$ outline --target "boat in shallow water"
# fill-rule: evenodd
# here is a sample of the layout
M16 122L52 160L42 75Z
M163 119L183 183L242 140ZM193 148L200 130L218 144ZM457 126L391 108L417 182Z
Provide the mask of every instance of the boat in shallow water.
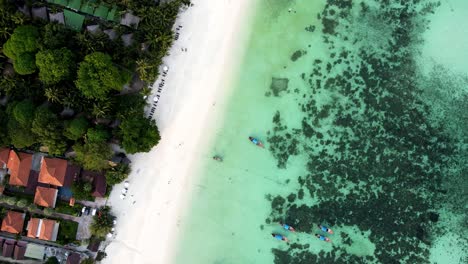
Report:
M295 232L295 229L293 227L286 224L280 222L279 224L286 230L293 232Z
M264 148L264 147L263 143L259 140L255 138L250 136L249 139L252 143L259 147Z
M322 241L329 242L331 242L331 240L329 238L319 234L316 234L314 235Z
M318 224L318 228L321 230L330 234L333 234L333 231L329 228L325 226L319 225Z
M272 233L272 235L271 233L272 237L276 238L275 239L287 242L289 242L289 240L284 236L280 234L278 234Z

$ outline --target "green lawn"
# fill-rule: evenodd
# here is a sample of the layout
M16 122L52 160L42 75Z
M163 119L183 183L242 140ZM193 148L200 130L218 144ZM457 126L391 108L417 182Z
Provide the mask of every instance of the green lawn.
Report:
M78 227L78 223L73 221L63 220L59 220L60 224L58 233L57 240L56 242L63 245L75 242L76 240L76 236Z

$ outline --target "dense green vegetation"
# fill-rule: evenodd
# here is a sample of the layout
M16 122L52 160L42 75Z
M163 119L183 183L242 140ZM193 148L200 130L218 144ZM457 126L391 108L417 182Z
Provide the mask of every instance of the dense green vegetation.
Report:
M113 226L113 221L115 220L115 216L111 214L110 207L103 207L100 211L99 213L94 216L93 221L90 227L90 230L93 235L99 238L105 238L106 235L111 232L111 230Z
M73 221L64 220L60 220L59 232L58 233L57 240L56 242L63 245L75 242L76 240L76 236L78 229L78 223Z
M13 2L8 0L0 0L0 68L4 71L0 78L0 99L4 99L0 105L0 146L8 146L37 150L42 147L52 155L61 156L67 151L72 150L76 153L75 161L86 169L93 170L108 169L107 160L113 155L109 143L120 143L127 153L146 152L159 142L160 136L155 123L146 119L143 112L146 103L143 98L143 94L139 89L122 92L123 84L129 84L133 74L148 84L154 81L158 74L158 69L172 42L173 37L172 28L179 9L190 1L178 0L163 4L158 4L154 1L120 1L108 0L106 4L116 4L120 10L130 10L141 19L137 29L115 24L98 22L108 28L113 28L117 34L117 38L112 40L102 32L94 34L87 31L77 32L63 25L39 20L33 20L19 12ZM134 43L127 47L123 45L120 35L133 32ZM33 6L38 3L27 3ZM141 49L143 43L146 48Z
M126 179L129 173L130 169L128 165L123 164L119 164L118 166L112 168L106 172L107 185L112 186L116 184L120 183Z

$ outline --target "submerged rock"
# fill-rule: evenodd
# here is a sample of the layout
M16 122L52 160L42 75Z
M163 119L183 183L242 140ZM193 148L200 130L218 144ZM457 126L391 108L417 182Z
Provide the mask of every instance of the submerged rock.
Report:
M287 78L277 78L273 77L272 80L270 87L271 93L272 91L273 96L277 97L279 96L281 92L286 91L288 88L289 79Z

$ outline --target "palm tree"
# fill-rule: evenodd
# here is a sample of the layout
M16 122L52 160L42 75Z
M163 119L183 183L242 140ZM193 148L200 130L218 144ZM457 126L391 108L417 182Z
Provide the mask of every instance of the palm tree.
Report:
M154 66L151 65L146 58L144 58L136 61L137 66L136 70L141 80L146 81L147 81L149 69L150 71Z
M93 104L92 115L96 118L103 118L108 117L112 109L112 101L110 100L107 100L103 101L98 101Z
M62 98L64 98L64 96L63 91L59 88L55 86L50 86L52 87L46 87L44 90L44 94L47 98L49 102L57 103L61 103L63 102Z

